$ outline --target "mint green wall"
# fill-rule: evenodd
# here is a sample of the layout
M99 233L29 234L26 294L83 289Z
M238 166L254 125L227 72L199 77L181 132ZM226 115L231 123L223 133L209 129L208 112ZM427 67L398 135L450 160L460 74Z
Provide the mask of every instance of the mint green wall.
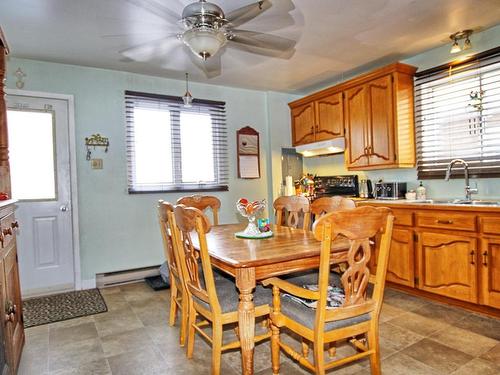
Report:
M79 215L82 279L91 280L98 273L155 265L164 261L155 209L158 198L174 201L182 194L151 194L131 195L127 194L127 171L125 145L124 90L129 90L176 95L182 94L185 88L182 80L165 79L123 72L12 58L8 62L7 87L15 89L15 78L12 73L19 67L27 74L24 90L74 95L75 105ZM192 83L190 87L192 94L200 98L226 101L230 168L229 192L215 193L223 201L220 216L221 223L237 222L239 218L234 207L236 200L243 196L253 199L270 198L271 175L270 164L277 156L269 152L269 145L277 143L269 135L269 123L289 137L289 112L286 104L290 96L279 94L202 84ZM254 127L261 134L261 179L243 180L237 178L235 151L236 130L247 125ZM110 138L110 147L107 155L96 150L96 155L103 158L104 170L92 170L85 158L84 138L94 133L99 133Z
M345 169L343 155L336 155L331 157L311 158L306 158L304 162L304 171L320 175L353 174ZM433 49L401 61L415 66L422 70L445 63L449 61L465 54L451 55L449 52L451 45L447 44L441 47ZM424 181L424 185L428 188L428 196L435 198L462 198L464 195L464 183L463 179L447 181L441 180L430 180ZM386 181L407 181L410 189L418 187L417 174L415 169L395 169L391 170L385 170L365 172L354 172L362 178L369 178L375 181L382 178ZM483 32L472 35L471 40L473 48L465 53L471 54L493 48L500 45L500 24ZM484 198L488 199L496 198L500 199L500 179L495 178L493 179L482 179L472 180L473 183L477 183L479 188L479 193L475 198ZM458 168L454 173L462 173ZM332 82L333 85L339 82Z

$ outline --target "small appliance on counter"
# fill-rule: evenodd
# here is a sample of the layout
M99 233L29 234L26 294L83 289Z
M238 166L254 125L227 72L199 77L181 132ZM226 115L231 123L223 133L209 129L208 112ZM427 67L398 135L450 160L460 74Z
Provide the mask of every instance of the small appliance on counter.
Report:
M335 176L316 176L314 180L315 190L315 196L316 198L332 196L359 197L359 183L357 175L339 175Z
M359 197L362 198L373 198L373 189L371 180L367 179L363 179L360 181L359 190Z
M404 199L407 191L407 182L382 182L380 181L375 184L375 191L374 195L375 199L384 199L389 200Z

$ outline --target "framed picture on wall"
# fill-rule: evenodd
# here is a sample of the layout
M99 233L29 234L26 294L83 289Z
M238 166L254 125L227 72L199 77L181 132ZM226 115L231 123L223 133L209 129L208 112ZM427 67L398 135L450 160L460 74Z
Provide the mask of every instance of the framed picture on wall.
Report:
M237 146L238 178L251 179L260 178L260 152L259 133L254 129L248 126L237 130Z

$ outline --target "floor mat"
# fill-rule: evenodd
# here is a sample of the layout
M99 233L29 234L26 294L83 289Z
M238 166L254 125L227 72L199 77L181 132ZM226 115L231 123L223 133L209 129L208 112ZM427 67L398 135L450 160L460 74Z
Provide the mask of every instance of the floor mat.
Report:
M75 291L48 296L27 299L23 301L23 308L24 324L25 328L66 320L99 313L106 312L107 308L106 304L101 294L98 289L91 289L89 290Z

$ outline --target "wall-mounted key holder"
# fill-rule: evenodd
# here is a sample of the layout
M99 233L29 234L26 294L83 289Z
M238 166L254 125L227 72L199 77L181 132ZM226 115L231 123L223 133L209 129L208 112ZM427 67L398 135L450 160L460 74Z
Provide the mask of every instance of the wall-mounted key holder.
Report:
M97 133L85 138L85 144L87 152L86 156L86 160L91 160L91 148L93 147L94 151L97 147L104 147L104 152L107 152L109 147L109 139L106 137L104 137Z

